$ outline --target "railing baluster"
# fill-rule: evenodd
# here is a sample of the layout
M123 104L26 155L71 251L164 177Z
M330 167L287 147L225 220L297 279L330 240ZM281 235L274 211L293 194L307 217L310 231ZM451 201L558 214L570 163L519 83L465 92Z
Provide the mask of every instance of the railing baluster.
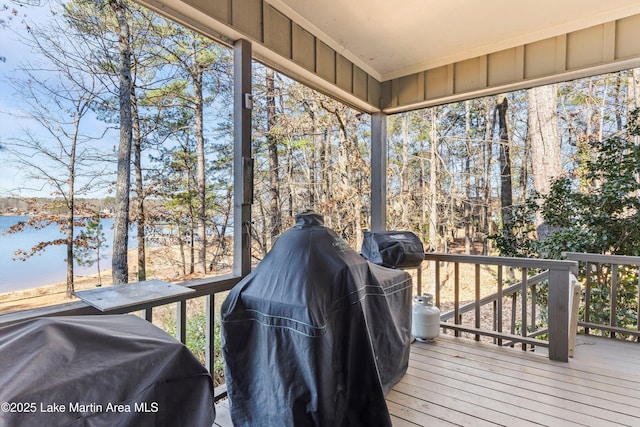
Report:
M480 264L475 264L475 327L479 330L481 326L480 309L481 290L480 285ZM480 334L475 334L475 340L478 341L480 340Z
M528 284L527 269L522 267L522 278L521 282L522 284L521 307L521 336L526 337L528 333L527 320L527 292ZM526 351L527 347L523 342L521 346L523 351Z
M514 293L511 298L511 324L510 333L513 335L517 334L516 333L516 325L517 303L517 293ZM512 341L510 345L510 347L514 347L514 342Z
M498 268L497 281L498 279L497 288L497 323L498 327L497 328L498 332L503 333L503 324L502 326L503 320L503 266L499 264ZM500 337L498 340L498 345L502 346L503 341Z
M618 264L611 264L611 285L610 308L610 326L614 327L617 326L617 306L618 284ZM610 335L612 339L615 338L615 332L611 331Z
M176 335L179 340L184 344L186 344L186 308L187 304L185 299L176 303Z
M145 320L149 322L150 323L152 323L153 319L153 307L150 307L143 310Z
M497 332L498 331L497 326L497 318L498 320L497 309L498 305L497 303L497 299L492 302L493 314L493 331ZM493 344L497 344L497 338L493 337Z
M531 300L530 305L531 309L530 320L530 324L533 332L536 333L537 331L536 313L537 297L537 286L533 284L530 288L531 294ZM531 350L535 349L535 346L530 346Z
M636 273L637 275L637 290L638 288L636 313L637 321L637 331L639 331L640 333L640 268L639 266ZM638 337L637 337L636 341L640 341L640 336Z
M206 345L205 350L206 366L212 376L214 375L215 363L215 294L206 296Z
M493 329L496 333L498 330L498 301L494 300L492 304L493 306ZM498 341L496 338L493 338L493 343L497 345Z
M585 308L584 321L588 323L591 321L590 310L591 312L591 288L592 278L591 273L592 265L589 261L586 264L586 278L585 301ZM589 335L590 328L585 327L585 334Z
M455 261L454 266L454 324L461 324L461 320L459 306L460 301L459 278L459 263ZM459 337L460 333L457 329L454 336Z
M435 275L434 279L435 293L435 303L437 307L441 307L440 278L440 261L435 260L437 261L434 261L435 266L434 271Z

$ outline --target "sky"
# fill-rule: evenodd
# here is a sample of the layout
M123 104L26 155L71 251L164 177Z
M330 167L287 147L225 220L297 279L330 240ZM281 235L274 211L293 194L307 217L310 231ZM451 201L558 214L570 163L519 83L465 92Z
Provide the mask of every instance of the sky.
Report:
M13 137L22 133L23 126L30 127L29 123L18 120L6 113L17 110L15 90L8 82L8 77L16 75L16 69L22 61L28 60L33 54L25 51L25 47L20 41L20 36L27 34L27 26L32 26L44 21L50 14L50 7L21 6L8 0L0 0L0 20L4 22L4 26L0 28L0 57L5 58L0 63L0 145ZM9 154L6 150L0 150L0 197L5 197L13 194L16 188L24 187L25 179L19 168L12 164ZM46 195L39 191L22 191L22 196L35 196Z
M37 59L37 53L29 50L20 39L28 34L27 29L42 25L51 18L52 8L58 7L55 1L49 2L43 1L43 6L21 6L8 0L0 0L0 21L5 22L0 28L0 55L3 59L0 63L0 145L5 145L13 139L24 135L25 129L40 135L44 135L33 121L25 119L20 119L15 116L21 109L21 99L16 94L16 90L9 82L10 78L20 77L20 73L15 70L23 63ZM52 195L50 189L42 190L42 182L29 180L24 172L26 167L17 164L9 149L0 150L0 197L16 196L27 197L48 197ZM92 115L82 120L90 134L101 133L105 125ZM109 138L100 142L104 146L117 144L117 137L114 132L107 135L114 137L113 141ZM105 188L93 194L86 194L90 197L99 197L107 195Z
M5 21L0 27L0 57L4 58L0 63L0 143L9 149L0 150L0 197L53 197L51 186L43 189L42 181L28 180L28 173L35 170L17 164L11 150L11 143L25 137L27 129L32 135L40 136L39 140L52 142L51 137L44 139L45 131L33 120L16 118L25 100L16 94L16 90L9 82L17 77L24 77L24 72L17 71L21 65L38 59L38 53L31 50L19 39L29 35L28 28L41 28L52 19L52 8L59 8L64 0L40 0L47 3L40 7L32 6L18 6L10 0L0 0L0 22ZM116 156L116 149L119 143L119 131L112 126L100 140L86 145L100 151L100 160L91 166L95 170L95 166L106 167L103 176L103 182L115 183L116 163L104 163L103 160L114 161ZM92 113L82 118L81 131L84 135L96 136L102 134L108 126ZM113 194L108 191L113 190L104 185L93 187L97 192L78 194L79 197L105 197ZM214 114L210 122L204 124L212 129L217 125L218 116ZM38 71L37 77L40 81L53 75ZM143 160L143 167L149 165L151 153L150 149ZM163 143L163 148L170 149L175 140L169 139ZM212 130L206 137L211 140L218 138ZM64 174L64 167L58 167L60 174ZM29 158L33 163L40 164L35 158ZM216 109L220 106L214 105L207 108ZM53 111L65 111L62 107ZM48 99L46 96L38 99ZM76 187L84 183L80 182Z

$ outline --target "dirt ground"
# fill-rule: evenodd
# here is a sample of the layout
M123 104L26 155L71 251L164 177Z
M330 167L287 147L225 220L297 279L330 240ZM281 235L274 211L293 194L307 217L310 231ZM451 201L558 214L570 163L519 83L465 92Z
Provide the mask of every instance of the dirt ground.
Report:
M45 286L0 294L0 314L71 302L80 300L76 297L66 298L66 281ZM196 275L184 276L179 265L175 262L176 256L170 259L169 253L166 248L150 250L147 256L147 280L158 279L173 282L197 278ZM73 288L77 291L95 288L100 282L97 274L82 276L76 276ZM137 251L133 248L129 253L129 278L135 280L137 273ZM110 286L112 270L108 269L101 272L101 278L102 286ZM212 274L224 274L227 272L216 272Z
M66 299L66 282L54 284L40 287L0 294L0 314L74 301L79 300L74 297ZM472 277L473 271L467 272L465 268L461 265L461 300L473 300L475 290ZM161 269L153 269L149 279L158 279L172 281L181 280L180 275L175 274L177 267L165 267ZM453 300L453 274L443 269L443 284L441 292L443 302ZM77 277L74 283L76 291L95 288L99 281L97 274ZM433 287L429 285L431 278L430 266L425 262L422 275L423 291L434 293ZM137 261L137 254L132 253L129 260L130 270L130 277L135 277L135 268ZM408 272L413 275L414 289L413 295L417 294L417 271L413 269ZM106 270L101 273L103 283L110 282L111 270ZM470 281L464 277L471 277ZM495 285L491 285L492 291Z

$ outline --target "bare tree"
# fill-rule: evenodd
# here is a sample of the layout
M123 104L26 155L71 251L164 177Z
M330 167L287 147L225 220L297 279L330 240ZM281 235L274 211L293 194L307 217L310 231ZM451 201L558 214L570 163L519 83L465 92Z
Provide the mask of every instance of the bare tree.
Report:
M30 180L41 185L41 189L48 189L57 200L51 201L39 215L14 225L9 231L16 232L27 226L41 228L49 224L56 224L64 234L64 239L41 242L29 251L19 251L19 257L27 258L53 245L66 245L67 297L74 291L74 245L80 243L74 233L75 227L84 223L75 217L82 213L76 201L78 194L86 194L94 188L104 169L96 161L98 157L95 147L91 147L91 142L102 137L106 129L105 127L92 136L82 125L103 89L94 75L86 72L76 59L87 51L82 39L65 33L58 20L53 19L49 27L35 28L30 32L30 39L24 42L43 59L40 63L23 65L20 77L12 81L25 103L23 113L18 117L28 119L31 127L23 130L23 136L10 140L9 148L17 162L22 165Z
M465 254L470 254L471 252L472 239L471 232L471 194L471 110L471 102L467 100L464 104L465 106L465 151L463 155L465 163L464 172L464 183L465 191L463 205L464 233L465 243Z
M118 149L118 157L116 185L116 213L114 221L114 232L112 266L112 272L113 284L121 284L128 283L128 236L130 193L131 152L132 142L132 114L131 95L132 89L131 66L131 36L129 27L126 0L108 0L108 6L113 12L118 22L118 48L119 58L118 62L119 90L120 137Z
M483 199L482 222L485 235L483 247L483 255L488 255L489 251L489 240L486 236L492 234L492 224L490 219L492 202L491 193L491 174L493 155L493 142L492 135L495 128L496 116L496 110L490 107L491 104L485 100L485 129L484 142L482 148L483 166L482 191Z
M627 94L629 110L632 110L636 108L640 107L640 68L634 68L628 72L627 77Z
M438 212L438 200L437 183L440 167L440 159L438 153L439 138L438 135L438 109L434 108L430 110L431 125L430 126L430 155L429 168L430 172L429 181L429 192L430 198L429 207L429 249L436 252L439 248L438 239L438 223L439 219Z
M267 132L267 139L269 163L270 208L270 236L272 243L281 232L281 222L279 202L280 193L279 186L278 142L276 108L275 81L273 69L266 67L266 74Z
M561 142L558 131L558 114L557 110L558 100L557 85L548 85L529 89L528 94L528 131L531 153L531 162L533 174L533 183L535 191L543 195L548 194L552 180L562 174L561 149ZM542 217L536 216L536 226L542 223Z
M512 182L511 167L510 144L507 123L508 99L503 95L498 97L497 110L499 131L500 149L499 159L500 164L501 202L502 220L503 234L512 233L512 215L513 201Z

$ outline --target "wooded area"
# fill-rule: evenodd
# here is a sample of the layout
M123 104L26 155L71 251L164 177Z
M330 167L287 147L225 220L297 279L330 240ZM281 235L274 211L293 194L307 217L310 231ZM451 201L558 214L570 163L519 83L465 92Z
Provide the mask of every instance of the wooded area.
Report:
M29 118L32 127L20 137L1 137L5 150L54 196L65 201L68 251L82 242L73 237L74 219L78 214L76 199L102 191L113 193L116 199L113 284L135 280L127 275L127 223L138 224L138 280L145 280L145 250L151 242L144 233L159 224L171 230L171 238L154 242L180 248L182 275L213 273L232 253L233 202L232 153L232 56L230 50L126 0L74 0L54 8L49 24L25 32L25 45L39 55L39 62L24 63L12 83L21 96L23 110L10 112L16 117ZM599 182L587 179L588 165L598 161L597 143L613 137L637 139L626 132L630 114L640 103L640 69L622 72L388 116L388 182L387 229L408 229L419 235L429 250L487 254L495 252L492 241L516 255L533 255L517 251L523 238L533 237L545 219L540 210L525 208L551 191L553 178L566 177L573 191L588 192ZM252 233L254 258L262 258L279 234L293 223L294 214L311 208L325 216L326 225L340 233L353 248L360 249L363 231L369 228L371 116L358 112L256 63L254 67L253 104L255 180ZM73 290L73 267L68 276L68 293ZM626 214L638 217L637 210Z

